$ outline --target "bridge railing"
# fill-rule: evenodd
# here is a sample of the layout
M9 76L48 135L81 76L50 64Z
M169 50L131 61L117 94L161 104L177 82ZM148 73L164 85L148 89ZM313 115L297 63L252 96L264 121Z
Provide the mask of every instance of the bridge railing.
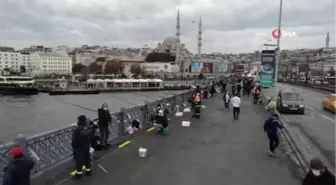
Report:
M38 174L43 173L44 170L49 169L58 164L70 159L73 154L71 143L73 131L77 125L73 124L64 128L60 128L30 137L26 139L22 134L17 137L15 141L11 142L0 148L0 183L2 183L3 173L2 169L7 165L10 159L9 150L14 146L21 145L28 145L24 147L22 147L27 149L26 153L36 162L36 164L33 170L32 174ZM150 124L150 117L154 114L157 104L162 104L167 109L172 116L178 109L182 110L185 103L191 95L191 91L185 92L168 97L162 97L161 99L151 102L145 102L144 105L141 105L127 109L122 108L120 111L112 113L112 120L109 126L110 136L110 140L118 139L118 137L127 135L126 130L127 126L134 120L139 120L143 128ZM92 121L96 122L97 118Z

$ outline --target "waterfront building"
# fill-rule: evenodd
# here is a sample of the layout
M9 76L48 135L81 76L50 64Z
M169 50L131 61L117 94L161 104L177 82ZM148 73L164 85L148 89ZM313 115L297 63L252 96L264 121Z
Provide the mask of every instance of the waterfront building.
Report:
M68 56L68 54L67 53L55 52L36 52L31 54L32 68L32 74L36 75L53 74L71 74L72 72L72 58Z
M22 54L18 52L13 52L13 51L11 52L0 52L0 71L4 70L5 69L10 69L10 70L19 72L21 66L24 66L27 72L31 71L32 70L31 59L31 55L27 54Z

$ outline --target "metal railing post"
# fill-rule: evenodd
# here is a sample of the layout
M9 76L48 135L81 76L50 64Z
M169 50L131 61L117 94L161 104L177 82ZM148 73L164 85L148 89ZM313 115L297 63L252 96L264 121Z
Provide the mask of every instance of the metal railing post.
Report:
M126 132L125 129L125 125L127 122L127 114L126 116L127 112L126 114L127 109L125 108L121 108L119 115L118 121L119 119L118 131L118 135L120 136L124 136Z

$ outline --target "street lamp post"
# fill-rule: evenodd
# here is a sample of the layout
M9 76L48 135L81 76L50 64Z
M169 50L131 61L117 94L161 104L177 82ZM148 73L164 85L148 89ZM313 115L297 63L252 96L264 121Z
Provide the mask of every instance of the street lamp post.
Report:
M280 60L281 51L280 48L280 43L281 35L277 40L276 57L276 65L274 79L274 84L276 85L278 77L279 66ZM279 14L278 25L278 30L279 34L281 34L281 30L282 16L282 10L283 0L280 0Z

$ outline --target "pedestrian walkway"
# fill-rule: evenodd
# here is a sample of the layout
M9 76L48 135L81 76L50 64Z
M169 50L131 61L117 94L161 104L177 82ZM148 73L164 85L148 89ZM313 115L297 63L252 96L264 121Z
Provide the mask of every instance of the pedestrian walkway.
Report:
M267 155L268 143L267 138L263 132L262 125L264 121L260 108L252 104L250 99L242 99L240 120L233 121L232 106L230 110L225 110L221 95L217 94L217 96L205 102L206 108L202 109L201 118L197 119L191 118L191 113L186 113L181 117L175 117L171 119L170 131L169 135L165 136L157 135L151 132L144 133L136 137L133 142L126 147L116 150L98 162L109 172L107 174L95 165L92 177L84 177L78 181L68 179L61 183L63 185L73 185L77 184L86 185L165 185L268 185L295 185L299 184L288 168L288 162L285 156L281 155L276 158L272 158ZM139 158L136 153L140 146L148 149L148 156L145 158ZM191 120L191 127L181 127L181 121Z

